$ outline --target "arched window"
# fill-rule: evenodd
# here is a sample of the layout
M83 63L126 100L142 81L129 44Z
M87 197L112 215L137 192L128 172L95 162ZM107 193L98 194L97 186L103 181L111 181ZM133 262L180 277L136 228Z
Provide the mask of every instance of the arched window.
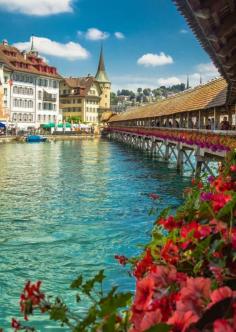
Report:
M22 114L20 112L18 115L18 121L22 121Z
M22 106L23 102L21 98L19 101L19 107L23 107L23 104Z
M23 114L23 121L26 122L27 122L28 118L28 115L27 114Z

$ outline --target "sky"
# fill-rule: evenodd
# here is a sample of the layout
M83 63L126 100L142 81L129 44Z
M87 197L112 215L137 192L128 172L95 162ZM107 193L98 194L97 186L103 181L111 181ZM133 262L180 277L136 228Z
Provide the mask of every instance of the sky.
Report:
M22 50L29 48L31 35L35 35L34 40L35 47L50 65L56 66L60 74L64 76L78 76L95 75L97 67L101 44L103 44L106 69L112 84L112 90L129 89L136 91L138 87L154 89L162 85L169 86L173 84L186 83L187 75L189 75L191 87L199 84L201 74L203 83L220 75L205 52L202 48L171 0L41 0L0 0L0 12L1 22L0 39L7 39L9 43L14 45Z

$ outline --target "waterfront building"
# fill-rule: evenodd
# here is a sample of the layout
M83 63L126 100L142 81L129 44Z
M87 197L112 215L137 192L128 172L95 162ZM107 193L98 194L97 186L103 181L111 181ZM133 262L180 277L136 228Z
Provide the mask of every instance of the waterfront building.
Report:
M58 73L56 68L48 65L39 55L37 51L34 49L33 38L32 39L31 48L29 52L24 51L22 52L16 48L9 45L7 41L4 40L0 46L0 52L1 74L0 78L3 86L4 96L4 104L5 110L9 115L9 120L19 128L26 129L30 127L39 127L42 123L54 122L56 123L61 120L59 109L59 82L61 77Z
M63 113L63 118L66 120L73 119L78 121L87 122L95 124L99 123L104 112L110 111L110 103L111 83L106 72L103 51L103 47L101 49L98 67L95 77L90 75L86 77L74 77L64 78L60 84L60 108Z
M2 81L3 75L3 71L1 63L0 64L0 122L3 121L7 120L7 115L5 111L4 104L4 93Z
M99 120L100 96L102 92L100 86L94 77L90 76L85 77L77 78L69 77L71 78L65 78L60 84L60 107L63 113L63 118L66 120L70 120L82 122L87 122L97 124Z

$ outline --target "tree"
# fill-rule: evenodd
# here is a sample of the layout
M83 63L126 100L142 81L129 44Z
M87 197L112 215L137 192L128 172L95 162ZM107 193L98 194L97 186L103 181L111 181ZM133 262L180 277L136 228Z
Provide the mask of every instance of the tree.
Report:
M112 91L110 95L111 101L111 105L117 105L118 101L118 99L117 95L113 92Z
M150 88L147 88L143 89L143 92L144 96L150 96L151 92L151 89Z
M137 90L138 94L141 94L142 92L142 88L138 88Z

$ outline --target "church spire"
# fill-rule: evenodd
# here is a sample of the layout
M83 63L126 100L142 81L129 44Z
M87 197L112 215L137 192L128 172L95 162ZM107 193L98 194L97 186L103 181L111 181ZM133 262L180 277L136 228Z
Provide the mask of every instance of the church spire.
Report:
M34 46L34 35L32 35L31 38L31 43L30 52L28 53L38 56L38 53Z
M101 48L99 62L97 71L96 76L95 75L97 81L100 82L110 82L106 72L104 59L103 52L103 45L101 45Z

